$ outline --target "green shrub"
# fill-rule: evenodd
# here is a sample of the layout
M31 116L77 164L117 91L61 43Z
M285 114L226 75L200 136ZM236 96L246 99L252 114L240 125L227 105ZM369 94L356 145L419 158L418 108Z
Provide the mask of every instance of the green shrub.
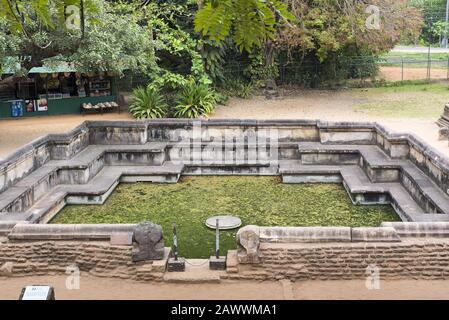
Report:
M245 99L249 99L253 95L255 88L254 84L251 82L247 82L240 79L233 79L225 81L224 86L224 91L231 96L234 96Z
M213 112L217 103L217 97L214 91L208 86L204 84L199 84L195 82L191 81L185 86L177 96L175 110L175 116L181 118L197 118L201 116L207 116Z
M229 101L229 96L225 94L219 92L215 92L215 99L217 104L220 105L227 105Z
M140 119L150 119L161 118L165 116L167 110L167 106L166 102L164 98L157 89L149 86L145 87L136 88L133 92L131 103L129 110L133 117Z

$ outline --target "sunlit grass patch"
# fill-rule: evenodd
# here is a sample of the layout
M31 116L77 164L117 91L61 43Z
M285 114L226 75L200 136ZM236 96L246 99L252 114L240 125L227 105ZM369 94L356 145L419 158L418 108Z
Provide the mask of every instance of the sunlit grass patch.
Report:
M176 222L178 226L179 249L181 255L190 258L206 258L214 253L215 232L205 227L204 221L211 216L227 214L236 216L242 219L243 225L280 226L377 226L384 221L397 221L398 217L390 206L354 206L341 185L327 184L315 184L293 185L282 184L279 178L275 177L184 177L181 183L171 185L143 183L120 185L103 206L67 206L51 223L78 223L82 224L119 223L135 223L149 221L162 225L167 246L171 245L172 223ZM235 248L235 230L221 233L223 252Z

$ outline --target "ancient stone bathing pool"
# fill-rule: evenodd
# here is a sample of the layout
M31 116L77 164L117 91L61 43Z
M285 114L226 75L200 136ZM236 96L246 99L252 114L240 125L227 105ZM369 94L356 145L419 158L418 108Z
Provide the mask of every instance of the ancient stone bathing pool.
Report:
M21 149L0 164L0 234L6 234L10 240L81 239L93 240L108 237L110 232L128 230L131 226L88 227L78 234L79 226L63 227L63 224L130 224L149 220L163 226L165 242L170 245L171 223L178 222L181 247L185 245L185 256L204 257L213 252L214 233L204 227L204 220L213 215L231 214L241 218L244 225L274 226L313 226L378 227L384 222L449 222L449 167L447 160L420 140L409 134L393 135L375 123L324 123L317 121L267 121L219 120L209 121L163 120L164 121L87 122L68 134L46 136ZM235 231L222 232L224 250L235 247Z

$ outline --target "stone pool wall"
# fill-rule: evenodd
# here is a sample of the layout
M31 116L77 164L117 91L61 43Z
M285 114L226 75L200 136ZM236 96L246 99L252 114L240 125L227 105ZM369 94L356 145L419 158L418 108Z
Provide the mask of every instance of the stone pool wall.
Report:
M238 234L239 250L228 252L228 279L278 280L282 279L301 280L327 280L366 279L372 270L377 270L381 279L449 279L449 223L384 223L382 228L277 228L249 226L241 229Z
M128 279L135 280L148 280L161 281L165 270L165 265L155 264L153 262L141 263L134 263L132 260L132 246L120 246L112 245L108 242L76 241L28 241L19 243L0 243L0 277L5 276L36 276L56 274L66 274L69 267L76 266L82 272L88 273L94 276L102 277Z
M449 279L449 241L440 239L413 239L398 243L381 243L377 244L355 243L351 244L331 243L325 244L321 243L307 244L261 244L261 263L252 265L238 265L228 268L228 279L277 280L283 279L300 280L337 280L364 279L369 275L367 267L378 268L381 279Z
M138 280L150 280L161 281L166 268L167 260L171 249L166 247L163 259L151 261L133 262L133 256L135 245L132 240L136 225L35 225L21 223L0 234L0 277L59 274L68 274L75 266L81 272L88 273L94 276Z
M227 272L219 274L222 279L277 280L283 279L300 280L327 280L366 279L372 270L377 270L381 279L449 279L449 223L385 223L379 228L321 228L280 228L249 226L240 229L237 238L240 248L227 252ZM54 225L35 228L31 226L18 225L0 239L0 277L15 277L35 275L67 274L68 267L76 266L82 272L101 277L118 278L142 281L163 281L170 249L166 247L164 259L155 261L132 262L133 245L120 243L124 237L113 237L135 226L87 226L75 225L64 227Z
M446 158L432 148L426 145L423 141L411 134L393 134L377 123L331 123L318 121L294 120L263 121L249 120L216 120L202 121L180 120L151 120L147 121L88 121L66 134L49 135L34 141L0 162L0 193L46 163L50 160L64 160L72 157L90 145L117 145L121 144L138 145L156 141L177 142L181 139L189 136L196 127L200 127L203 141L218 141L226 130L230 131L243 132L244 138L256 132L267 130L276 130L280 142L301 142L308 141L326 144L372 144L377 145L393 158L408 158L428 175L446 192L449 188L449 164Z
M178 120L156 120L150 121L88 122L66 134L43 137L22 148L0 163L0 275L16 275L43 274L65 272L68 266L75 264L83 271L97 275L142 280L161 280L166 269L164 262L140 264L132 262L132 245L115 244L111 235L118 226L112 226L107 230L94 226L67 230L58 225L47 230L23 227L19 222L44 223L64 205L66 201L101 203L120 181L176 182L181 174L221 174L280 174L279 168L274 172L260 163L243 166L193 168L163 164L177 154L182 156L184 146L189 149L194 141L217 142L218 149L226 131L234 131L235 146L240 143L248 147L247 141L259 133L267 133L267 153L278 151L280 160L291 160L294 166L284 168L284 176L294 181L302 174L308 175L306 166L294 168L299 155L304 155L304 162L316 163L319 168L320 160L328 165L324 172L313 167L315 178L319 173L341 182L344 173L341 168L332 168L333 162L347 161L342 167L356 171L346 171L346 188L364 201L370 201L362 197L371 189L385 197L386 189L393 206L405 208L401 216L404 221L448 221L449 162L446 158L411 134L392 134L376 123L334 123L295 120L287 121L218 120L202 121ZM254 227L256 231L243 228L239 233L240 250L228 252L228 278L269 279L349 279L366 277L366 268L372 264L380 269L380 276L388 278L403 278L445 279L449 278L449 224L417 224L386 224L379 228L288 228ZM273 150L268 132L276 130L276 139L282 146ZM367 171L367 181L357 181L359 167ZM317 143L319 147L307 146L308 150L299 150L299 143ZM104 176L96 176L107 165L111 166ZM407 189L406 193L394 196L401 186ZM372 146L378 146L389 158L376 157L384 153ZM415 212L409 211L414 201L418 203ZM141 164L139 168L126 168L135 163ZM397 182L397 186L392 187L383 183ZM362 148L367 156L359 156ZM345 145L344 150L339 150L338 145ZM207 152L213 158L213 148ZM374 157L372 163L366 157ZM72 159L81 155L81 159Z

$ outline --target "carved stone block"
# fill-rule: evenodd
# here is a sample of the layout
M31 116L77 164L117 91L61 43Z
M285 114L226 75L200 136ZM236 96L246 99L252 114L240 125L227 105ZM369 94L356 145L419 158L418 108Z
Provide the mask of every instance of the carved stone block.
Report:
M161 226L148 222L140 224L135 228L133 236L133 243L134 247L133 254L133 261L135 262L153 260L162 260L164 257L164 244L162 228Z

